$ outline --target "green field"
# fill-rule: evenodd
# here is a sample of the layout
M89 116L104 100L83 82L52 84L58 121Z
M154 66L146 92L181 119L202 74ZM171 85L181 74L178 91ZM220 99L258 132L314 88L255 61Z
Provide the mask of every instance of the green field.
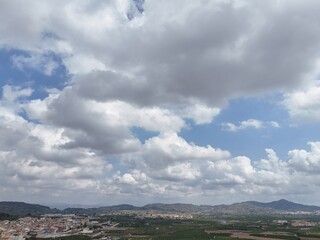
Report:
M173 219L151 218L145 218L134 215L108 215L100 217L98 215L94 220L100 223L109 222L117 223L117 227L111 227L103 229L102 225L92 226L96 234L99 230L101 235L89 236L72 236L54 239L69 240L74 240L99 239L105 237L109 237L109 239L128 240L210 240L214 239L221 240L244 239L278 239L297 240L301 237L307 237L315 240L320 238L320 226L310 227L297 227L291 226L290 222L291 218L288 219L288 224L281 225L275 224L273 216L240 216L236 217L226 216L196 216L192 219ZM320 219L307 219L306 217L305 221L312 221L317 223Z

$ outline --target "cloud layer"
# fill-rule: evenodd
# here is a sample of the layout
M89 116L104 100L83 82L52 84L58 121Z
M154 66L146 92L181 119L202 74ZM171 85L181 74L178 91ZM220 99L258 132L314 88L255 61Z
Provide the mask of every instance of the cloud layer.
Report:
M320 7L320 2L314 0L298 1L176 1L145 1L143 5L128 0L120 1L29 1L25 11L17 11L23 3L18 0L12 1L4 0L0 9L0 46L2 51L15 50L14 54L10 57L12 68L26 73L37 72L33 76L59 76L59 67L65 67L67 74L59 89L45 88L45 96L36 96L37 85L3 84L0 106L0 194L8 199L19 199L37 201L55 201L112 203L130 201L138 203L139 196L145 196L146 203L156 199L166 201L185 201L185 195L193 203L206 203L240 199L290 196L303 199L305 194L313 194L314 199L320 199L314 189L319 187L320 179L316 173L320 166L319 154L320 144L316 141L309 142L311 149L290 149L286 159L279 159L273 149L266 148L267 159L251 159L246 156L233 156L230 150L208 145L198 145L182 137L181 131L200 126L213 124L230 100L240 97L264 96L269 93L280 93L283 98L280 105L286 109L291 119L300 122L319 122L319 86L313 82L318 75L319 44L320 40L318 11ZM222 124L225 130L234 132L250 128L280 128L279 122L245 118L237 124L228 121ZM133 132L135 128L155 134L143 140Z
M237 132L235 131L243 130L249 128L259 129L265 127L271 127L278 128L280 127L278 123L274 121L271 121L265 122L255 119L250 119L239 122L239 125L236 125L232 123L223 123L222 126L224 127L226 131Z

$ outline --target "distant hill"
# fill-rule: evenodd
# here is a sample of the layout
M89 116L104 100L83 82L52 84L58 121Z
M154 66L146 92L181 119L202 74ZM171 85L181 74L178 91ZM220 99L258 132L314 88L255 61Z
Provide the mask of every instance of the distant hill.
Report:
M168 211L166 212L197 212L201 211L201 206L199 206L191 204L185 204L179 203L171 204L153 203L155 204L149 204L142 207L142 209L147 210Z
M171 204L165 204L159 203L149 204L142 207L138 207L131 205L125 204L110 206L91 208L67 208L63 210L52 209L46 206L35 204L31 204L20 202L0 202L0 213L13 215L40 214L52 213L73 214L95 214L122 211L146 211L169 212L199 213L218 214L272 214L292 212L311 212L320 211L320 207L300 204L281 199L281 200L265 203L254 201L249 201L227 205L217 205L213 206L207 205L198 205L177 203Z
M320 211L320 207L316 206L311 206L295 203L282 199L281 200L265 203L254 201L249 201L227 205L217 205L213 206L207 205L198 205L177 203L171 204L156 203L152 204L148 204L142 207L137 207L130 205L119 205L106 207L92 208L87 209L79 208L69 208L64 210L65 213L78 213L87 214L119 211L123 211L127 210L134 211L138 210L143 211L171 212L197 213L220 214L272 214L290 212L295 212L299 211L304 212L311 212Z
M17 218L14 216L10 215L6 213L0 213L0 221L3 220L14 220Z
M141 209L142 208L127 204L120 204L122 205L117 205L101 207L93 208L67 208L62 211L62 213L67 214L91 214L95 213L112 212L128 210L128 211L141 210Z
M281 199L281 200L270 202L265 204L265 206L270 208L278 210L291 211L320 211L320 207L318 206L312 206L300 204L288 201L284 199Z
M54 209L52 209L49 207L37 204L32 204L21 202L0 202L0 213L8 214L13 215L25 215L29 214L33 215L37 214L54 213L58 211Z
M299 211L304 212L311 212L320 211L320 207L316 206L312 206L295 203L284 199L265 203L254 201L248 201L240 203L237 203L229 205L223 205L213 206L212 213L227 213L231 214L233 213L242 214L246 213L251 214L263 214L274 213L297 212Z

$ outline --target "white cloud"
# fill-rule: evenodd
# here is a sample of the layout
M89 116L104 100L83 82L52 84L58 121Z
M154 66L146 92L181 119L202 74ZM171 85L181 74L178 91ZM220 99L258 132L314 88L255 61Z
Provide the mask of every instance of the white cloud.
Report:
M262 170L270 171L274 171L278 169L282 169L285 163L280 161L277 155L273 149L265 149L266 152L268 156L268 159L261 159L258 164L258 168Z
M33 92L34 91L30 88L25 88L17 87L6 85L2 87L2 96L3 100L9 102L13 102L20 98L27 97L31 96L31 95Z
M66 143L64 147L71 148L75 148L79 147L96 149L108 153L115 152L119 153L123 151L134 151L138 150L140 145L139 140L134 137L130 129L133 127L140 127L149 131L158 132L162 134L179 132L185 125L185 121L169 110L158 107L149 107L139 108L128 103L119 101L101 102L81 98L74 94L72 87L66 88L62 92L49 94L47 98L43 100L34 100L24 107L31 118L42 121L46 124L64 128L64 135L70 139L70 142Z
M241 198L249 195L255 198L267 194L271 197L283 194L295 194L302 184L305 193L311 193L320 181L315 177L320 164L318 157L320 149L317 142L310 143L311 151L294 149L288 153L289 158L285 161L279 159L274 150L266 149L269 158L253 161L245 156L238 156L232 157L229 152L214 148L210 146L202 147L186 141L173 132L164 132L147 140L134 151L128 152L122 151L112 156L121 158L122 172L113 173L114 166L108 159L110 155L105 151L102 155L93 147L88 144L76 149L63 147L71 141L79 141L69 131L78 124L70 126L64 122L60 122L61 127L42 124L29 123L14 112L2 106L0 113L1 118L0 133L0 161L1 191L9 196L11 188L17 188L16 196L28 196L28 192L35 196L46 195L53 199L58 199L62 196L67 196L71 200L75 200L77 196L93 192L97 199L103 199L106 194L116 199L129 200L125 196L145 196L146 202L153 199L173 200L178 195L188 196L190 199L222 194ZM140 109L127 110L133 106L112 102L106 104L104 109L98 104L91 109L94 112L106 112L122 106L127 115ZM126 122L121 112L113 111L119 116L114 119L123 119L122 123L117 121L108 123L127 127L131 126L130 121ZM52 103L64 95L60 92L57 98L51 102L48 106L57 106ZM108 124L99 126L100 131L108 130ZM90 125L80 129L90 134ZM311 178L305 178L305 172L309 173ZM41 118L45 122L50 123L49 119ZM94 126L101 123L93 121ZM64 115L64 119L72 117ZM81 106L80 110L87 110Z
M59 66L60 65L49 56L42 55L36 54L37 55L26 56L18 55L14 55L11 57L11 61L12 61L14 66L20 70L24 70L26 68L31 68L39 71L44 73L44 74L49 76L53 74L53 73Z
M246 198L248 194L258 197L305 192L312 193L320 181L316 174L320 164L318 158L319 143L311 142L311 150L295 149L289 152L287 161L280 160L274 150L267 149L267 159L254 160L244 156L231 156L230 152L210 145L200 146L183 138L181 132L186 126L186 119L192 119L196 125L210 124L229 100L241 96L250 96L276 91L291 89L305 82L305 76L316 72L316 61L320 52L320 39L318 15L319 1L259 1L193 1L145 1L143 14L139 14L129 1L89 1L81 0L61 1L28 1L28 7L20 11L23 1L3 0L0 9L0 44L2 48L19 50L29 54L12 56L12 64L19 69L32 68L52 76L58 67L51 54L59 57L69 73L73 74L72 81L60 91L48 92L48 97L41 99L26 100L34 91L30 88L4 86L0 107L0 190L1 196L26 196L31 193L40 198L65 197L66 201L93 198L105 200L107 195L121 200L125 196L147 195L146 202L150 199L174 199L178 196L209 197L213 195L233 199L235 195ZM284 105L293 119L304 121L319 121L320 88L316 85L304 90L297 90L285 95ZM280 127L278 122L250 119L237 123L224 123L223 127L230 132L253 128ZM159 134L142 142L130 131L134 126ZM17 110L24 109L33 122L29 122L18 114ZM136 17L130 21L127 17L128 10Z
M267 122L268 125L275 128L280 128L280 124L278 122L274 121L271 121Z
M171 164L178 162L197 161L203 161L207 159L221 159L229 157L230 155L229 151L224 151L220 149L216 149L209 146L203 147L195 145L196 144L186 142L183 138L179 137L176 133L169 133L148 139L137 154L133 154L125 157L124 160L135 166L143 166L145 165L156 171L165 168Z
M311 173L315 173L319 172L320 168L320 154L319 156L320 150L320 142L309 142L310 148L311 146L311 151L309 151L302 149L300 150L296 149L289 151L289 159L288 164L296 171L305 171Z
M285 97L283 101L283 105L287 108L289 114L292 120L296 122L320 122L320 84L316 83L309 86L301 90L297 90L290 93L285 94Z
M103 113L105 118L110 124L115 125L119 125L129 127L134 127L132 126L141 127L149 131L162 132L179 132L185 125L184 121L179 117L169 110L158 107L149 107L139 108L135 106L125 102L116 101L114 102L102 102L90 101L85 104L89 105L87 107L92 109L95 111Z
M79 54L79 55L72 56L65 59L64 58L64 63L68 70L71 74L83 74L88 73L92 71L99 70L107 70L106 65L93 57L85 56Z
M255 119L249 119L240 122L239 125L236 125L232 123L224 123L222 124L223 128L227 131L235 132L249 128L260 129L266 127L268 127L279 128L280 126L277 122L273 121L265 122Z
M166 169L164 174L161 174L161 178L169 178L173 179L175 178L181 180L193 180L198 178L201 176L199 170L191 165L191 163L180 163L178 164L172 165L170 166Z
M318 24L316 10L319 4L313 1L302 2L296 1L285 1L282 5L273 2L255 3L244 1L242 5L232 1L189 2L147 1L144 5L145 10L139 18L140 24L136 25L126 17L132 6L127 0L120 3L97 1L90 3L85 1L51 2L44 2L40 4L36 1L30 1L30 7L18 16L14 13L20 6L20 2L4 1L1 13L1 31L6 37L1 39L1 46L16 48L30 52L31 58L19 57L19 62L33 64L44 58L35 56L47 56L48 52L59 54L71 73L79 74L93 70L110 70L121 75L131 75L131 78L123 79L123 86L132 86L130 95L122 88L123 92L118 92L118 82L109 81L110 90L105 93L117 93L117 100L126 100L129 96L133 102L145 105L163 103L184 103L196 100L213 108L223 106L229 99L237 96L258 94L272 90L295 86L302 82L304 76L314 69L318 53L320 36L316 31ZM48 64L44 72L50 74L54 69L54 64ZM87 79L93 85L97 84L88 74ZM147 84L140 86L142 79L147 79ZM208 122L209 117L199 122ZM26 23L29 28L22 28ZM282 69L293 69L286 72Z
M217 108L212 108L205 105L199 104L193 104L189 106L183 109L182 109L180 114L182 117L191 119L198 125L211 123L214 118L215 117L220 114L221 109Z

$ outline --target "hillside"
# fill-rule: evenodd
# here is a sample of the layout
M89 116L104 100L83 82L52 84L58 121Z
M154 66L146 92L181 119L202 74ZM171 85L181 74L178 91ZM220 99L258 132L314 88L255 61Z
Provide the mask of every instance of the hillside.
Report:
M212 213L217 213L238 214L272 214L276 213L295 212L311 212L320 211L320 207L316 206L312 206L295 203L284 199L265 203L254 201L249 201L227 205L223 205L213 206Z
M201 206L199 206L191 204L185 204L179 203L171 204L153 203L155 204L149 204L142 207L142 209L147 210L152 210L170 212L201 212Z
M271 203L266 203L265 206L270 208L278 210L293 211L320 211L320 207L318 206L312 206L300 204L288 201L284 199L282 199L278 201L269 202Z
M272 214L292 212L313 212L320 211L320 207L300 204L281 199L281 200L265 203L254 201L249 201L227 205L218 205L214 206L206 205L198 205L177 203L173 204L167 204L159 203L149 204L142 207L138 207L131 205L125 204L93 208L69 208L62 210L52 209L46 206L35 204L31 204L20 202L0 202L0 213L15 215L37 214L56 213L71 214L69 213L78 214L85 214L102 213L122 211L146 211L169 212L199 213L218 214Z
M142 208L127 204L122 204L120 205L106 206L102 207L92 208L67 208L62 211L62 213L67 214L89 214L107 212L112 212L128 210L128 211L141 210L141 209Z
M25 215L29 214L33 215L38 214L53 213L58 211L54 209L52 209L49 207L37 204L32 204L21 202L0 202L0 213L8 214L13 215Z

